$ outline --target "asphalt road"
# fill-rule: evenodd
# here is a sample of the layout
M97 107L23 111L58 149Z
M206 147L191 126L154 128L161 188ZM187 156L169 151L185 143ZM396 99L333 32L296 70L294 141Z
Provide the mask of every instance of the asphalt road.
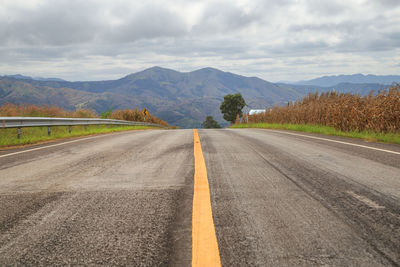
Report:
M121 133L97 137L73 143L0 158L0 265L110 265L155 266L166 265L171 262L178 265L185 260L190 264L191 234L190 218L182 217L178 212L192 213L184 208L191 207L190 191L186 205L182 200L191 188L193 176L193 131L179 131L153 130ZM176 257L175 251L188 255L190 258Z
M214 222L222 266L400 266L400 153L400 146L371 143L355 140L304 134L296 135L287 132L256 129L226 129L222 130L198 130L207 168ZM80 140L50 147L46 144L35 146L39 149L6 156L26 149L0 151L0 265L80 265L189 266L191 261L191 229L194 167L192 130L156 130L119 133ZM327 138L337 142L311 138L306 136Z

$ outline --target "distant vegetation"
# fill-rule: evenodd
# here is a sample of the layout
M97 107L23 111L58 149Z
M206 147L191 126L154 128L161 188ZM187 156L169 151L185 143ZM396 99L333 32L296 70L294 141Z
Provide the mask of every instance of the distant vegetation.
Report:
M300 130L307 131L307 125L325 127L326 128L310 129L314 132L319 132L337 135L344 135L341 133L351 132L354 137L359 137L356 133L364 133L364 137L373 136L372 139L387 141L387 136L393 136L388 139L395 140L400 140L400 85L393 85L389 90L380 92L376 95L371 94L363 97L359 95L347 94L339 94L335 92L310 94L303 99L292 104L290 102L287 106L275 107L272 109L267 109L265 113L251 115L241 121L249 123L235 126L238 127L258 127L288 129ZM298 125L302 127L293 127L290 125Z
M214 128L221 128L221 127L218 123L218 122L214 120L212 116L207 116L205 121L202 124L203 127L207 129Z
M400 83L400 75L372 75L355 74L351 75L343 75L325 76L306 81L297 82L294 84L311 85L326 87L335 86L342 83L353 84L371 84L390 85L393 83Z

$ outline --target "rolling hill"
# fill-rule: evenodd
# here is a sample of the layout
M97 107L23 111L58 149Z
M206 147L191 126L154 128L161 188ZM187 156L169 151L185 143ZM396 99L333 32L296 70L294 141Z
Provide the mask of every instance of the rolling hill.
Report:
M393 83L400 83L400 75L374 75L370 74L366 75L360 74L354 74L350 75L343 75L325 76L305 81L301 81L292 83L298 85L311 85L325 87L331 87L335 86L339 84L350 84L348 83L355 84L379 84L390 85Z
M380 90L384 90L389 88L391 86L382 84L374 83L340 83L333 86L324 87L315 85L306 85L290 84L278 83L277 85L282 88L290 88L297 91L299 94L304 95L318 91L319 93L326 92L335 91L339 93L344 93L359 94L363 96L368 95L371 91L375 94Z
M185 73L158 67L154 67L137 73L132 74L117 80L85 82L73 82L50 80L19 79L14 77L0 77L0 104L7 102L22 104L26 103L56 105L67 109L82 108L90 108L99 113L108 109L139 108L147 108L152 114L165 120L170 124L185 127L200 127L206 116L211 115L222 124L226 124L222 118L219 107L225 95L240 92L250 108L262 108L300 98L301 94L290 88L282 88L276 85L255 77L245 77L211 68L207 68Z
M274 84L255 77L247 77L211 68L205 68L190 72L179 72L174 70L157 67L153 67L124 77L116 80L98 81L70 82L55 78L33 78L21 75L4 76L0 78L0 105L7 102L19 104L28 103L40 105L56 105L66 109L86 108L94 110L98 113L111 109L119 109L146 108L154 115L166 121L170 124L185 128L200 127L206 116L211 114L221 125L228 125L223 119L219 107L225 95L240 92L243 96L249 108L260 109L288 103L301 98L310 92L322 92L334 90L341 92L359 93L363 95L368 94L371 90L376 91L386 86L378 83L341 83L326 87L315 85Z

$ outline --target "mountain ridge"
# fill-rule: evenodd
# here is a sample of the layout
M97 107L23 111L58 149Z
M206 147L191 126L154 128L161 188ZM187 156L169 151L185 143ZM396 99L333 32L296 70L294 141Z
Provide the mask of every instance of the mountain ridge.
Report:
M2 77L6 77L13 78L23 80L30 80L47 81L57 81L61 82L66 80L64 80L59 78L52 78L36 77L32 77L19 74L15 74L13 75L5 75Z
M314 79L290 83L288 84L303 85L313 85L325 87L330 87L342 83L367 84L367 83L372 84L372 83L377 84L390 85L393 83L400 83L400 75L380 75L368 74L366 75L358 73L359 74L343 75L335 75L318 77Z

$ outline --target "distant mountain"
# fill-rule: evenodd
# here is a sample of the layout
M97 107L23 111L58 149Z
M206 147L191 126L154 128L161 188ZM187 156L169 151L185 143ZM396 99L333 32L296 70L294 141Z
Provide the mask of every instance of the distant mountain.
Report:
M146 108L154 115L166 121L171 124L186 128L200 127L207 115L211 115L222 125L228 124L222 117L219 107L225 95L240 92L251 109L260 109L285 104L290 101L297 100L314 91L324 92L334 90L341 92L358 93L364 95L372 91L376 92L386 87L378 83L369 84L339 83L332 86L279 84L274 84L255 77L247 77L211 68L206 68L190 72L180 72L158 67L154 67L127 76L117 80L73 82L56 79L34 79L30 77L19 75L0 77L0 105L7 102L21 104L25 103L55 105L68 109L85 108L92 109L99 113L111 109L123 109Z
M334 86L338 84L348 83L359 84L377 84L390 85L395 82L396 83L400 83L400 75L387 75L383 76L375 75L367 74L369 75L357 74L351 75L326 76L325 76L310 80L292 83L298 85L312 85L324 87L330 87Z
M339 93L344 93L359 94L363 96L368 95L372 91L375 95L380 90L384 90L389 88L389 85L385 85L374 83L359 84L351 83L340 83L333 86L324 87L320 86L312 85L304 85L288 84L280 83L276 84L282 88L290 88L296 91L300 94L304 95L318 91L319 93L332 91L334 90Z
M25 80L30 80L47 81L56 81L60 82L65 81L65 80L58 78L51 78L35 77L25 76L20 74L16 74L14 75L5 75L4 77L12 78L16 79Z
M56 105L64 109L73 110L77 108L90 108L96 110L102 110L104 104L115 107L120 106L126 107L131 106L139 106L140 102L133 98L127 98L107 92L99 94L68 88L56 88L45 86L40 86L28 83L24 80L17 80L9 78L0 78L0 105L7 103L22 104L49 105Z
M56 81L61 82L65 81L65 80L58 78L50 78L36 77L31 78L34 80L43 81Z
M255 77L245 77L211 68L207 68L185 73L158 67L154 67L137 73L132 74L117 80L87 82L43 81L30 79L0 78L0 104L6 102L19 103L52 104L72 109L78 107L94 109L98 113L109 109L134 108L147 108L152 114L165 120L170 124L185 127L200 127L206 116L211 115L221 124L228 124L223 119L219 107L225 95L240 92L250 108L264 108L300 98L302 95L292 88L283 88L271 83Z
M29 80L33 78L29 76L25 76L20 74L16 74L14 75L5 75L4 77L12 78L16 79L25 80Z

